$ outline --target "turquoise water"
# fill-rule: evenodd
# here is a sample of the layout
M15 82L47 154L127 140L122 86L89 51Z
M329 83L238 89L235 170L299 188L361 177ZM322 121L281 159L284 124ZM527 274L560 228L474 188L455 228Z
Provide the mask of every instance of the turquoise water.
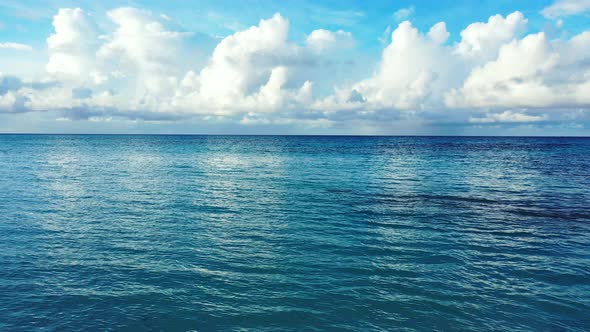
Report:
M339 137L221 136L130 136L0 135L0 330L173 330L365 330L590 331L590 138Z

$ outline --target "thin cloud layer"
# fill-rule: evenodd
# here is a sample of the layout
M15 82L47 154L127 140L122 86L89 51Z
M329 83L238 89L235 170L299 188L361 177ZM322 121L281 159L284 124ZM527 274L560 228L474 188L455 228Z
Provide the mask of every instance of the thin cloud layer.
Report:
M24 44L12 42L3 42L5 43L0 43L0 49L9 49L19 51L31 51L33 50L32 46Z
M556 2L542 10L542 15L548 18L554 19L560 17L570 16L590 11L590 0L557 0Z

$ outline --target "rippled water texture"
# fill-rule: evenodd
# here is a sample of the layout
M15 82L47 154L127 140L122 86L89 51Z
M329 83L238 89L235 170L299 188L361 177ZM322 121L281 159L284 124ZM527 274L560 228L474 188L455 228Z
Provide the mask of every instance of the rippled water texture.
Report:
M178 136L56 136L0 135L0 330L200 330L314 330L557 330L590 330L590 139L557 138L300 137Z

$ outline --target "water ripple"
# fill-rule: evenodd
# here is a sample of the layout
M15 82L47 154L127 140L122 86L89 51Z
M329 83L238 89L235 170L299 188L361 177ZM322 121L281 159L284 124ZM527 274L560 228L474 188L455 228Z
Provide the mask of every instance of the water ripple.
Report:
M479 330L590 330L590 152L590 139L570 138L341 137L0 135L0 330L246 330L403 330Z

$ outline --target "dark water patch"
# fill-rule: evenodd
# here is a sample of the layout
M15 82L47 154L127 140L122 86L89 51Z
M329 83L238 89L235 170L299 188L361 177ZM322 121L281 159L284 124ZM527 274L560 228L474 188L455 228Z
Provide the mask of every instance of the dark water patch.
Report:
M569 220L575 220L586 221L590 222L590 213L586 211L564 210L553 210L531 209L525 209L521 208L519 209L508 209L505 211L513 214L524 217L536 217L540 218L558 220L562 219Z

